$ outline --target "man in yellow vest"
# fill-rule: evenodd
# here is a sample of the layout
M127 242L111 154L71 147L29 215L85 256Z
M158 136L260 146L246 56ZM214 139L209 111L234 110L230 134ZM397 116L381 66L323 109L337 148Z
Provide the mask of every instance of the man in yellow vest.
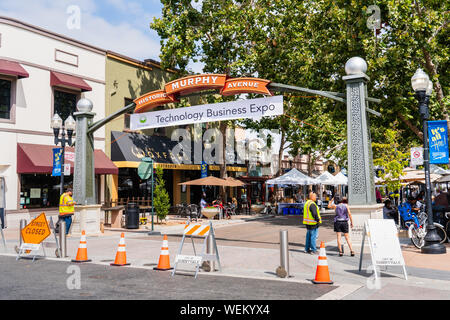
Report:
M59 220L64 220L66 224L66 228L65 233L68 234L72 221L72 217L74 213L74 207L75 203L72 197L73 194L72 189L68 188L66 192L61 195L59 205Z
M308 199L304 205L303 214L303 224L306 225L307 231L306 235L305 248L305 253L315 254L317 251L316 243L318 235L319 224L323 223L322 222L319 209L316 203L317 195L313 192L309 192Z

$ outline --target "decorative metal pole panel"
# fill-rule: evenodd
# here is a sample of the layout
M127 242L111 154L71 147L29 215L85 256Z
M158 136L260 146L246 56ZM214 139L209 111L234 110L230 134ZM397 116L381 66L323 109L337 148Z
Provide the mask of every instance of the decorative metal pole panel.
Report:
M376 203L375 195L373 162L369 121L366 110L367 106L367 89L366 84L369 79L364 72L368 69L363 59L355 57L349 60L346 65L346 71L348 75L343 77L347 88L347 134L348 156L348 183L349 205L370 205Z
M88 128L92 123L95 113L89 112L76 112L74 114L77 123L76 128L75 162L74 172L73 193L75 202L81 205L90 205L95 204L95 182L94 159L94 142L93 135L88 132Z

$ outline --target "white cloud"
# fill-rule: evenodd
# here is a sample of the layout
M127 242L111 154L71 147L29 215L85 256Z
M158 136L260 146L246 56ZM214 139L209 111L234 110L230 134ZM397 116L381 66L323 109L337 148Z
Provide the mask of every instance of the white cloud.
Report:
M102 9L92 0L80 0L76 1L64 0L55 1L43 0L39 1L27 0L21 0L19 1L2 1L0 4L0 15L14 18L75 39L101 48L106 50L110 50L138 59L142 59L150 58L158 60L160 49L159 39L148 27L150 20L142 22L146 24L148 32L143 29L142 30L132 23L124 22L117 24L113 24L96 14L96 11ZM134 23L134 15L141 13L145 20L150 18L143 10L139 3L120 1L122 0L107 0L111 5L114 4L118 8L122 7L130 13L130 20ZM81 20L80 29L68 29L66 23L69 16L66 12L68 6L75 5L80 6L81 12Z

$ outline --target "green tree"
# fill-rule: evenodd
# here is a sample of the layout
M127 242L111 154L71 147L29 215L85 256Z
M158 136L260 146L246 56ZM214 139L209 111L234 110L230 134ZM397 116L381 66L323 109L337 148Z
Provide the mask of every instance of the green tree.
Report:
M374 148L374 165L382 167L384 170L380 175L380 176L387 188L388 192L395 192L401 189L401 177L403 174L403 169L409 165L409 153L401 151L399 142L400 132L392 129L387 129L385 133L385 141L382 143L372 143L372 147ZM399 197L400 195L396 193L395 197Z
M219 72L234 76L256 76L276 82L314 89L343 92L345 85L342 78L346 61L353 56L361 56L367 61L370 80L368 87L369 96L381 99L383 103L371 107L382 113L382 117L371 117L371 135L373 141L383 141L386 129L399 120L395 130L400 130L399 145L404 148L412 142L418 144L421 138L421 124L411 86L410 79L418 67L425 69L433 81L434 89L430 104L431 119L448 118L449 50L449 2L432 0L381 0L376 2L381 11L382 29L377 33L367 27L367 21L371 14L366 11L373 2L368 0L304 1L280 0L276 1L258 0L239 1L225 0L221 1L203 0L199 8L198 3L185 0L163 0L163 16L151 24L161 37L162 51L161 58L164 66L186 69L189 62L201 61L205 64L204 72ZM346 105L321 97L303 97L299 95L293 98L287 115L310 124L302 127L286 125L287 121L283 116L273 120L269 127L285 128L286 142L298 147L298 151L313 154L322 153L345 158L345 148L333 148L346 140L339 134L346 131Z
M156 177L156 183L153 200L156 213L157 217L161 220L165 219L169 211L170 207L170 200L169 195L165 187L165 181L163 178L163 170L160 166L155 169Z

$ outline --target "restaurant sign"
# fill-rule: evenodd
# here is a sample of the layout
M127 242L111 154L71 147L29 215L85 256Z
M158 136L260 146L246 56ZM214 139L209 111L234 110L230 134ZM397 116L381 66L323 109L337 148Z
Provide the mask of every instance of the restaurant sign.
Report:
M195 92L207 90L220 90L220 95L227 96L248 93L260 94L272 96L272 94L267 87L270 83L270 81L262 79L248 77L236 78L229 78L224 74L203 74L199 75L194 75L174 80L166 84L163 89L150 92L143 95L133 101L136 105L134 113L142 113L162 105L179 102L179 97Z

